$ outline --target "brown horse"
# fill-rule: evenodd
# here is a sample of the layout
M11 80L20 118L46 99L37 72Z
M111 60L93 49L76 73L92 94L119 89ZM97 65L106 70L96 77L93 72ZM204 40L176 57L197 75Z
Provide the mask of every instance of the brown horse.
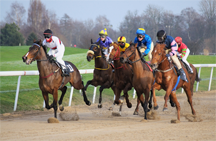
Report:
M156 70L155 75L155 79L156 83L160 85L160 88L164 89L166 92L165 96L164 97L165 101L164 108L165 111L167 108L167 101L170 95L171 95L172 101L176 104L177 114L177 119L180 120L180 106L178 102L176 97L175 90L180 89L178 88L182 87L186 93L188 100L189 103L191 107L192 113L194 115L196 114L192 104L193 85L195 80L197 81L201 80L198 77L196 68L192 65L191 66L193 69L194 73L189 76L189 75L185 68L183 67L184 70L187 78L188 80L188 82L186 82L180 79L178 84L177 81L178 79L177 72L174 68L174 65L170 63L165 55L166 55L166 49L165 44L161 44L157 43L154 48L152 52L152 57L151 64L152 68ZM176 88L175 86L176 84Z
M92 84L91 85L95 86L95 87L100 85L99 92L100 90L100 94L98 108L102 108L102 103L101 105L102 97L102 92L104 88L109 88L111 87L114 92L115 88L115 85L113 79L114 81L114 73L112 72L112 68L111 66L102 55L101 49L99 46L99 42L93 43L92 39L91 41L91 45L88 52L87 53L87 61L91 61L93 58L95 61L95 67L93 75L93 79L88 81L86 84L85 89L86 90L88 86L88 85Z
M130 108L132 107L132 105L129 101L128 97L128 91L132 89L132 83L133 75L132 66L126 63L121 63L119 58L121 53L119 48L119 44L115 43L113 43L112 46L114 47L110 53L109 60L110 64L114 59L114 63L115 73L114 82L116 86L115 93L115 99L114 103L117 104L122 104L122 102L124 101L120 100L119 101L120 95L123 89L124 97L126 99L127 107ZM138 110L139 102L137 104L137 108L135 109L134 114L136 115L138 114Z
M74 72L70 72L70 76L66 77L62 77L62 72L58 65L55 63L51 63L47 56L46 52L44 47L42 47L41 40L39 41L34 41L34 44L30 47L28 52L22 57L24 63L25 61L27 65L31 64L31 63L36 60L39 73L40 73L39 82L39 86L42 92L43 97L45 101L46 107L48 109L53 108L54 110L54 117L57 118L57 106L58 94L58 90L61 90L62 92L60 99L58 102L60 110L64 110L64 108L61 104L64 96L66 92L67 88L65 85L69 82L70 82L71 86L78 90L82 89L83 95L84 100L86 104L90 106L91 102L87 100L86 94L84 88L83 81L81 80L81 76L78 69L76 67L73 63L66 61L66 63L73 67ZM49 99L48 95L49 93L53 95L53 102L50 106L49 104Z
M142 62L139 54L137 50L137 44L131 44L120 57L120 61L123 63L128 62L131 64L132 64L133 75L132 84L136 91L138 97L144 110L144 119L147 119L146 115L149 110L147 107L149 97L149 93L153 85L154 79L153 74L145 63ZM141 95L143 94L144 92L145 97L145 101L143 100Z

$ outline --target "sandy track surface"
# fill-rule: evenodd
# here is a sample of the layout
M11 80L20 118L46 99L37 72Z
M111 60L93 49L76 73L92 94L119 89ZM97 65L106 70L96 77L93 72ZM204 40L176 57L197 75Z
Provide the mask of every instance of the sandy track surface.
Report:
M47 123L48 118L53 117L53 111L32 111L8 113L0 115L0 124L1 128L0 133L0 140L32 141L33 140L62 140L66 141L68 140L72 141L83 140L93 141L98 140L125 140L123 141L131 140L151 140L159 141L176 140L183 141L200 140L204 141L209 140L216 141L216 91L211 91L209 92L200 92L194 93L193 100L194 109L197 113L197 122L191 122L184 118L188 115L191 115L191 110L185 94L178 94L177 97L181 107L181 122L176 124L171 123L170 121L177 118L176 113L176 109L171 107L169 103L168 111L164 112L162 111L164 102L163 97L159 96L157 97L159 108L158 110L154 111L156 119L154 120L143 121L143 116L142 118L143 111L140 110L140 115L132 115L136 104L136 100L132 100L133 108L128 109L124 103L122 115L120 116L112 116L112 112L107 110L112 104L104 101L102 109L98 109L96 104L92 104L90 107L86 106L81 106L65 107L65 111L71 114L77 113L79 117L79 121L63 121L59 115L61 111L58 111L58 117L59 123ZM115 106L114 111L118 111L119 106Z

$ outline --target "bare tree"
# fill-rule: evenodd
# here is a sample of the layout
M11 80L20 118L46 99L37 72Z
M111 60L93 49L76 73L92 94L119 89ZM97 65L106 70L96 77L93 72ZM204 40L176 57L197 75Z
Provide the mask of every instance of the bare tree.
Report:
M20 27L23 25L25 17L25 13L26 11L24 7L23 5L22 7L22 4L17 2L13 2L11 5L11 11L7 13L7 15L5 19L6 22L9 23L14 23Z

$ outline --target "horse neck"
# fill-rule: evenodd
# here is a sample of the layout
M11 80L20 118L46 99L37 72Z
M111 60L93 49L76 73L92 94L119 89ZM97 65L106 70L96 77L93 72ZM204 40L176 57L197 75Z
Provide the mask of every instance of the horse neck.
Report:
M136 61L136 62L132 64L132 67L135 73L136 72L138 72L133 74L136 74L141 73L143 72L139 70L143 70L143 65L142 60L140 60L139 59L140 59L140 57L136 48L135 55L135 57L132 61L131 59L132 62ZM138 61L136 60L139 60Z
M41 48L40 47L40 51L38 55L41 56L36 60L47 60L47 61L37 61L37 64L38 70L40 74L40 75L45 76L51 73L49 72L52 72L52 63L48 62L50 61L48 60L47 59L46 55L43 49Z
M102 57L98 57L96 58L95 56L95 66L96 68L100 68L107 67L108 63L107 64L106 58L105 60L102 56L102 54L97 55Z
M125 65L124 64L120 62L120 54L122 52L119 52L119 53L114 59L113 57L115 69L117 67L123 66L121 65Z
M170 67L170 61L169 63L168 59L165 59L163 62L158 65L158 70L168 70Z

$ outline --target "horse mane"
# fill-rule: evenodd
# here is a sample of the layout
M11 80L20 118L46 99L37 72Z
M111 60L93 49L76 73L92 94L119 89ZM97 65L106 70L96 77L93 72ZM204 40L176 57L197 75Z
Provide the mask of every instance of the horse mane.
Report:
M40 40L34 40L33 42L41 46L43 49L47 57L48 54L47 53L47 47L43 45L42 46L42 41Z

